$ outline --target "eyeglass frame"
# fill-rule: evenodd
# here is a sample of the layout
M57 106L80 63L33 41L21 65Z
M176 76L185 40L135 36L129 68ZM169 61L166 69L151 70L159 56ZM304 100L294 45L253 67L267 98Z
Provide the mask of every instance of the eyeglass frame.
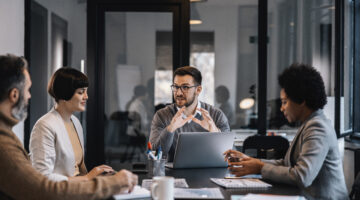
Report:
M192 88L200 86L201 85L192 85L194 86L183 85L179 86L172 84L170 87L172 91L173 92L177 92L180 88L181 92L185 93L189 91L190 88ZM187 88L185 91L184 88Z

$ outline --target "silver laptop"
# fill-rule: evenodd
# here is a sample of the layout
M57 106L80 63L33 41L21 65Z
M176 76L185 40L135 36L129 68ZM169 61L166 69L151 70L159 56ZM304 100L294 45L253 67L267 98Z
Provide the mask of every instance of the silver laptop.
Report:
M173 163L169 163L165 166L172 168L197 168L220 167L227 167L227 162L224 161L223 151L224 152L229 149L232 149L234 141L234 133L226 132L217 133L209 132L184 132L179 134L178 140L175 152Z

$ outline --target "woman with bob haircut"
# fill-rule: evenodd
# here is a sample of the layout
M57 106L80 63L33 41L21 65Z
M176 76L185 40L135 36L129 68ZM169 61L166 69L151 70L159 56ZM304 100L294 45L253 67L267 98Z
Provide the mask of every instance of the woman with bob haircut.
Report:
M54 98L56 103L53 109L39 119L34 126L32 130L29 147L30 151L30 155L33 167L53 181L80 181L89 180L103 173L114 172L111 167L104 165L96 167L88 173L84 161L84 143L83 130L79 120L72 114L75 112L83 112L86 108L86 102L88 98L87 89L89 84L87 76L76 69L64 67L56 71L51 78L48 85L48 93Z
M292 64L289 68L285 69L278 79L281 87L280 96L282 104L280 108L286 118L290 122L300 122L301 124L284 158L277 160L256 159L234 150L229 150L224 153L226 159L229 163L229 171L237 176L242 176L248 174L261 174L263 178L271 181L298 186L307 199L348 199L348 195L343 172L342 162L342 158L339 151L337 137L330 120L327 119L322 110L327 102L324 83L319 72L312 67L304 64Z

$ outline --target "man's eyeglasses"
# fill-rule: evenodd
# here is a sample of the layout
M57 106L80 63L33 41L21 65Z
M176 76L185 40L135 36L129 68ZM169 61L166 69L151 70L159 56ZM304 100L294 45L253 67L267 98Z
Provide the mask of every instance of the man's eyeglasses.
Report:
M189 86L185 85L179 86L175 85L171 85L171 90L174 92L178 91L178 89L182 89L180 90L185 93L186 92L191 88L196 87L199 85Z

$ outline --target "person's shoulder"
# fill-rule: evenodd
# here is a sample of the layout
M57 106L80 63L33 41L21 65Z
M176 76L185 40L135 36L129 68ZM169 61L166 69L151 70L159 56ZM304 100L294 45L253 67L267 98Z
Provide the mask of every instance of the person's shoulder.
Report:
M0 147L1 151L0 152L3 152L7 154L6 152L8 152L10 146L11 147L18 147L19 145L19 143L17 141L18 139L16 135L11 130L3 129L5 128L0 128Z
M222 113L222 111L218 108L217 108L214 106L207 103L203 102L200 101L201 105L201 107L208 111L210 113Z
M331 123L331 122L324 114L322 110L319 110L312 114L314 115L308 121L305 126L305 129L309 130L309 134L312 133L322 134L327 135L336 135L334 128Z
M168 105L167 105L163 108L159 109L156 113L156 114L161 115L170 115L176 113L176 111L175 104L170 104Z
M11 134L10 130L8 130L4 128L0 127L0 143L1 143L5 142L3 141L9 139L9 136L11 136Z
M34 128L37 127L41 126L42 127L52 127L55 122L56 124L58 116L56 115L60 115L54 110L50 110L49 112L44 115L39 119L36 122L34 126Z

